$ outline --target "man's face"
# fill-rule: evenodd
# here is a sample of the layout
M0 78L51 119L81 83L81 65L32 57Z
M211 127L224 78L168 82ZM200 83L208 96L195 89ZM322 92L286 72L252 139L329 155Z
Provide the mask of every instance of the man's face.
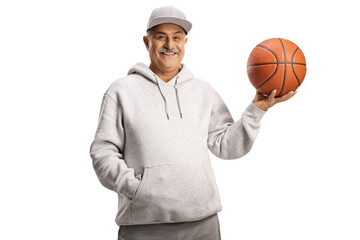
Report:
M144 36L143 39L149 53L151 61L151 65L157 69L163 72L168 71L174 71L174 69L178 69L184 56L185 50L185 44L187 41L186 34L182 28L174 24L161 24L150 30L150 37Z

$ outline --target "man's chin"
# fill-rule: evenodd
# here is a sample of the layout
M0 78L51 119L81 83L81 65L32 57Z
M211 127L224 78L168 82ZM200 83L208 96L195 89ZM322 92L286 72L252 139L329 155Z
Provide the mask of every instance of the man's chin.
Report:
M162 64L162 67L165 69L170 69L179 68L180 64L177 60L175 63L175 61L170 63L168 61L166 64L166 62Z

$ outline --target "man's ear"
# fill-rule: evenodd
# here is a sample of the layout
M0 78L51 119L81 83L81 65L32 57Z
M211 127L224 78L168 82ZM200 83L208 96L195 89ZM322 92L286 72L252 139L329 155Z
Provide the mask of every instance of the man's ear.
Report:
M147 36L143 36L143 41L147 49L149 49L149 40Z
M188 38L185 38L185 45L187 42Z

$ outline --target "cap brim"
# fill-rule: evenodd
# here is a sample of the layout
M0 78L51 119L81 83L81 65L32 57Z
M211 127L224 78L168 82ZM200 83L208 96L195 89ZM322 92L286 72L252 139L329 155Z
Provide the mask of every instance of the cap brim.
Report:
M162 18L157 18L152 21L149 25L147 29L147 31L152 28L158 25L168 23L177 25L183 28L184 29L186 34L191 30L192 26L191 22L187 21L187 20L171 17L160 17Z

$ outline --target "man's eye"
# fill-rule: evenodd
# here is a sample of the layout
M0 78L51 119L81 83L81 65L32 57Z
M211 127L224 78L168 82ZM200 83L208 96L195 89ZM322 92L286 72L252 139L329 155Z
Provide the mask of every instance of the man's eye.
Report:
M157 39L160 40L164 40L165 38L165 36L158 36Z

